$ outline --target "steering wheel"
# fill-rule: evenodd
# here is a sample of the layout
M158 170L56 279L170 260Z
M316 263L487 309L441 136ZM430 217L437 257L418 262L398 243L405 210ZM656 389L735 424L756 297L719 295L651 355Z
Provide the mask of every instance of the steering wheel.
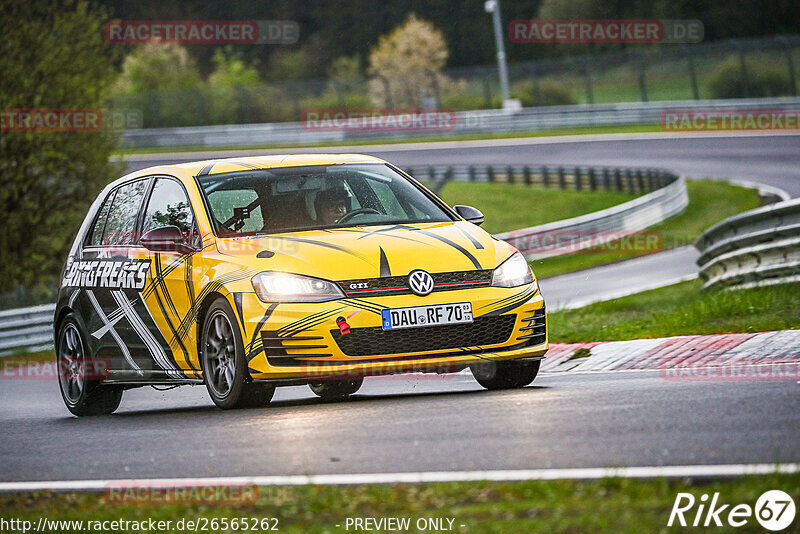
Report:
M359 208L355 210L347 213L340 218L336 223L337 224L348 222L354 217L361 214L381 214L378 210L371 208Z

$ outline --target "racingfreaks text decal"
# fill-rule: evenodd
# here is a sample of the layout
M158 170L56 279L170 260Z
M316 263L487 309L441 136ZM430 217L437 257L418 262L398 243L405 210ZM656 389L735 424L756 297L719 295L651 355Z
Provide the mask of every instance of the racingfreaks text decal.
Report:
M136 289L141 291L144 287L151 260L102 260L76 261L68 269L63 280L63 286L73 287L94 288Z

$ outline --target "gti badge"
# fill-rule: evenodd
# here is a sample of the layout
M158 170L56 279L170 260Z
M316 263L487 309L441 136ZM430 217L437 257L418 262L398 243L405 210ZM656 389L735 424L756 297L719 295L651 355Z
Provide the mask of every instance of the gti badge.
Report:
M427 272L423 270L413 270L408 277L408 285L412 292L419 296L425 296L431 293L434 287L434 281L432 276Z

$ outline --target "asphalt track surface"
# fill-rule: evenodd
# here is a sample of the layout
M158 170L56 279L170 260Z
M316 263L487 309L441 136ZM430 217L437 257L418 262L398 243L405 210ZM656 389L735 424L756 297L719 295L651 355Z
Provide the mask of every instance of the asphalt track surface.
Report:
M792 462L800 459L800 384L793 382L678 382L661 379L657 371L617 372L583 374L543 374L529 387L515 391L486 392L468 375L419 375L368 379L360 392L347 402L322 403L305 387L280 388L269 408L223 413L211 404L204 387L187 387L161 393L148 388L125 392L120 410L114 416L78 419L67 414L54 380L0 380L0 481L155 478L556 468ZM401 165L450 163L503 164L525 163L639 165L667 167L689 175L745 179L779 187L800 197L800 135L752 136L663 139L650 137L593 141L536 140L519 144L508 140L483 147L468 143L450 147L360 147L354 151L370 153ZM567 279L560 289L544 280L543 291L555 301L576 302L574 280ZM173 155L132 157L131 169L181 160ZM587 290L602 285L606 276L585 281ZM685 269L689 252L673 264ZM182 159L191 160L216 156L204 155Z
M800 456L800 385L794 382L676 382L662 379L657 371L540 375L531 386L518 390L491 392L483 390L468 374L373 378L349 401L323 404L305 387L280 388L269 408L224 412L214 408L202 386L163 392L146 389L127 391L118 414L96 418L71 418L64 409L55 381L0 383L1 481L209 477L555 468L766 463L796 461Z

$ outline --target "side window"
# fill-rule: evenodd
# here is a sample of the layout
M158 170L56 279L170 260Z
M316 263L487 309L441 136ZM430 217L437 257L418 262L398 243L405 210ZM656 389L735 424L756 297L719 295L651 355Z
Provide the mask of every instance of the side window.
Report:
M116 190L109 193L98 212L92 227L89 237L86 242L86 246L102 246L103 234L106 224L109 210L115 196Z
M153 189L144 217L142 231L144 232L164 226L176 226L181 230L189 243L196 244L198 233L195 229L195 224L193 212L190 206L189 200L183 188L179 183L172 179L158 178Z
M139 209L148 180L140 180L120 187L117 191L108 214L102 241L102 245L111 246L128 246L133 244L136 220Z
M235 190L220 190L212 192L208 196L208 200L211 205L211 209L215 217L219 223L224 223L234 215L234 208L243 208L255 201L258 197L257 193L252 189L237 189ZM261 209L257 208L249 212L249 217L243 220L244 226L236 231L240 233L261 231L264 225Z
M403 218L407 216L397 199L395 195L388 184L374 180L367 179L366 181L370 186L383 207L386 214L400 218Z

